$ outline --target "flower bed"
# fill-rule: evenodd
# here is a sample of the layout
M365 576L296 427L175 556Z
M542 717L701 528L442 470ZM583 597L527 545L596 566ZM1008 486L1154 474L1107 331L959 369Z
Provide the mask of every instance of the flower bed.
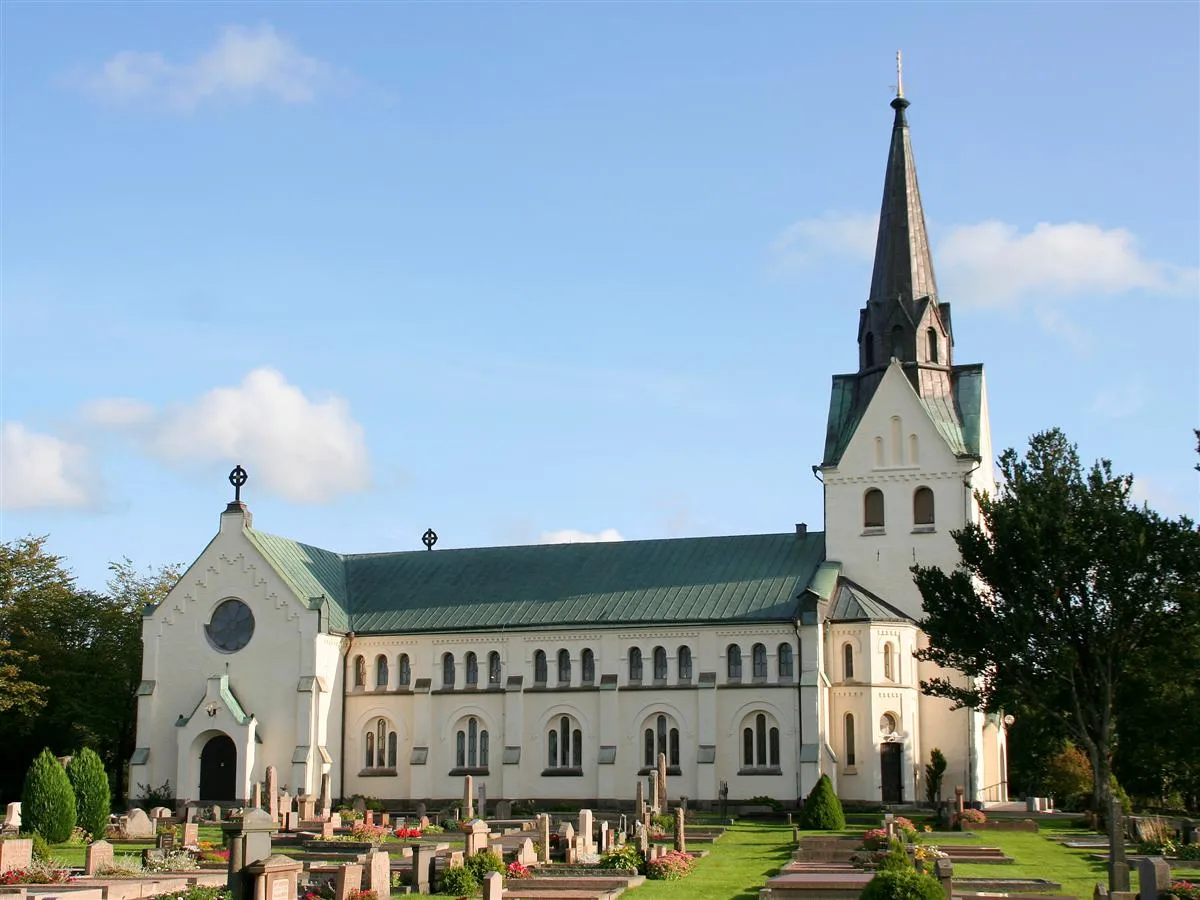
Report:
M679 880L690 874L694 866L694 858L685 852L673 850L658 858L650 861L646 865L646 874L648 879L673 881Z

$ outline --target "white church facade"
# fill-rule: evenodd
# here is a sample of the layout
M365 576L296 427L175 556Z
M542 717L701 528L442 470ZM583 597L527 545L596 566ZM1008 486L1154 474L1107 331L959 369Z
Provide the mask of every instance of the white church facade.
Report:
M963 785L970 800L1007 800L1004 722L920 694L919 682L937 673L912 655L921 645L921 602L909 569L915 563L953 567L958 557L950 532L979 516L973 492L995 489L983 366L955 364L949 305L938 298L902 96L897 97L870 295L860 314L858 370L834 377L823 462L813 470L824 482L824 528L761 535L360 554L335 553L255 529L239 493L246 473L235 469L236 498L220 516L219 531L162 603L145 611L136 749L129 784L170 784L180 799L243 801L271 764L291 794L315 794L328 772L334 796L368 795L395 802L459 798L466 773L493 799L603 801L632 798L636 778L666 754L672 795L700 802L768 796L787 802L803 797L824 772L844 799L898 803L924 799L923 769L935 746L949 759L946 786Z

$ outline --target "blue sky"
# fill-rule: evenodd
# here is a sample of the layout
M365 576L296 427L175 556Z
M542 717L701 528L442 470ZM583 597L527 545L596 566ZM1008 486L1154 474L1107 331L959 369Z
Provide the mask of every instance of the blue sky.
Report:
M865 300L890 124L895 49L903 48L909 117L942 298L953 302L957 361L986 363L996 448L1060 425L1088 460L1102 455L1137 477L1138 495L1167 513L1197 513L1194 426L1200 423L1200 60L1196 3L926 4L10 4L3 6L2 539L44 533L90 588L104 585L107 561L127 555L140 565L191 561L215 531L234 462L245 464L255 526L341 551L413 550L431 525L447 547L591 537L635 538L776 531L822 520L820 489L809 470L821 457L830 375L855 368L857 312Z

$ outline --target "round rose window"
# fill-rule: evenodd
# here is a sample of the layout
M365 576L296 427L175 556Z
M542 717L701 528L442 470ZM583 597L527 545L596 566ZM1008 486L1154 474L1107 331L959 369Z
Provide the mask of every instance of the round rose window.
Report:
M248 644L253 634L255 625L253 614L247 605L236 599L224 600L214 611L211 620L206 626L206 634L211 644L221 652L232 653L241 649Z

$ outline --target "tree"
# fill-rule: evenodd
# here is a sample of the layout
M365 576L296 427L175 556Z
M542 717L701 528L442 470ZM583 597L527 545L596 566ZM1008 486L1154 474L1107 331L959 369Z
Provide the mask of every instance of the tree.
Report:
M35 758L26 775L22 799L22 823L25 829L41 835L49 843L62 843L69 839L76 824L76 805L75 796L66 773L56 757L46 748Z
M1082 798L1086 798L1092 788L1094 776L1091 764L1087 756L1074 745L1068 742L1060 751L1049 758L1047 762L1047 787L1059 806L1069 809Z
M968 676L967 683L944 675L921 683L924 693L950 699L955 705L990 710L1027 706L1057 720L1069 736L1086 751L1093 768L1093 804L1100 809L1109 796L1115 746L1118 686L1133 675L1141 654L1152 650L1183 622L1195 618L1200 576L1200 536L1188 519L1169 520L1130 499L1132 476L1113 475L1110 461L1101 460L1084 472L1075 448L1058 429L1034 435L1023 458L1010 448L999 458L1003 485L997 497L979 496L981 520L953 533L962 560L953 572L918 565L912 569L926 612L921 625L930 642L917 656Z
M840 802L827 775L822 774L810 792L803 807L801 823L803 828L821 830L841 830L845 828L844 813Z
M8 641L0 639L0 713L12 711L28 720L34 713L45 705L44 687L26 679L23 674L38 659L18 650L12 649Z
M67 775L75 794L78 824L95 840L103 839L111 810L111 795L108 777L101 759L92 749L86 747L73 756L67 768Z
M931 805L941 800L941 789L947 765L946 757L939 748L933 748L930 755L930 762L925 767L927 800Z

